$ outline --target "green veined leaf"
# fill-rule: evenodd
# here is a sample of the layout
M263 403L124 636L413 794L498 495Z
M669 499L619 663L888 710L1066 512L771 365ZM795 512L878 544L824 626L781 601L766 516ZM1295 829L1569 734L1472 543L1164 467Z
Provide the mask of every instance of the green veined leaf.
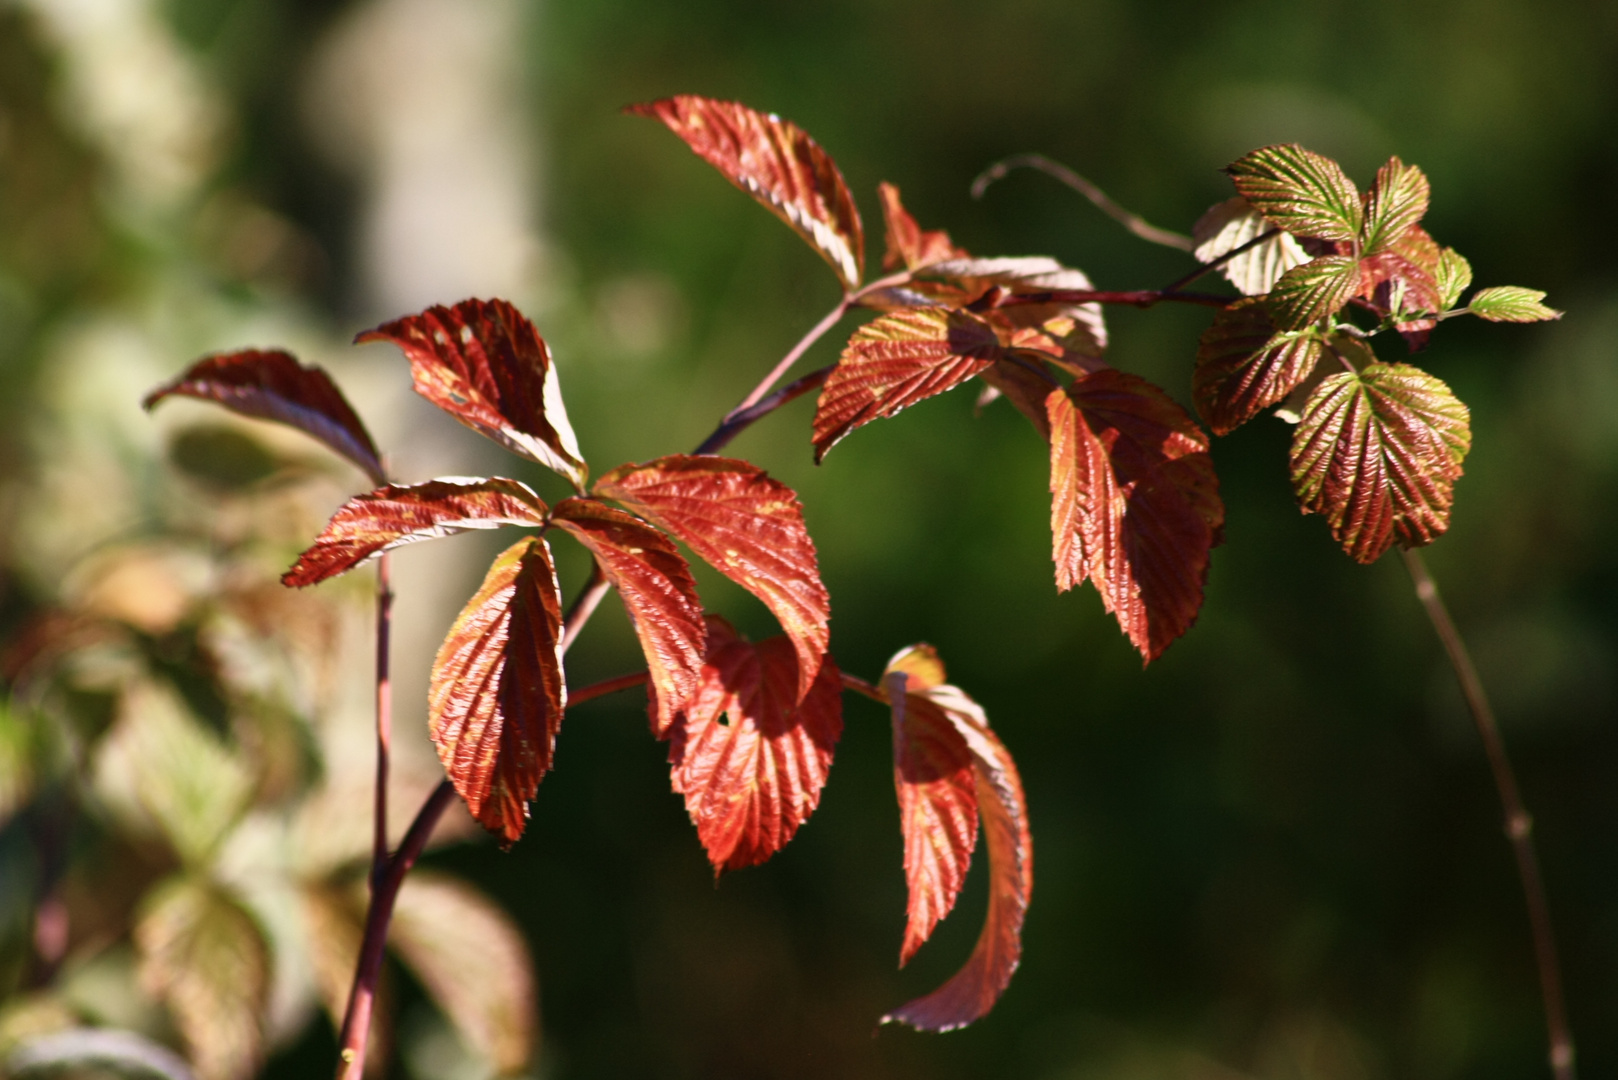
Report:
M1436 281L1442 303L1442 309L1448 310L1454 307L1462 294L1470 285L1472 280L1472 270L1468 261L1452 248L1444 247L1441 253L1436 275Z
M1201 262L1208 263L1276 228L1239 195L1209 209L1194 225L1192 233L1196 245L1193 254ZM1262 243L1222 264L1218 271L1240 291L1247 296L1267 294L1286 271L1309 260L1310 256L1290 233L1281 231Z
M1563 313L1542 303L1546 294L1542 291L1513 286L1485 288L1474 294L1467 308L1469 312L1489 321L1522 323L1560 319Z
M1335 161L1307 150L1297 144L1267 146L1243 156L1226 169L1241 194L1272 223L1297 236L1352 242L1358 240L1363 216L1361 200L1356 187Z
M1200 339L1193 379L1193 397L1199 413L1217 435L1225 435L1269 406L1283 400L1312 373L1324 349L1316 331L1277 331L1262 297L1247 297L1218 312L1213 323Z
M1430 197L1430 185L1422 171L1414 166L1406 166L1396 155L1382 166L1367 197L1361 248L1361 256L1371 256L1389 248L1412 226L1421 220L1428 208Z
M1358 263L1349 256L1329 255L1317 258L1285 272L1270 295L1270 315L1278 328L1290 330L1302 329L1333 315L1344 306L1359 288L1360 272Z

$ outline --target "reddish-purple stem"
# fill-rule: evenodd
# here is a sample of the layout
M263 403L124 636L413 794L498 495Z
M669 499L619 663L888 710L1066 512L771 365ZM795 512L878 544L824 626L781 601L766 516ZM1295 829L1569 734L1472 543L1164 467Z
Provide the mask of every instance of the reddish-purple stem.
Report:
M390 554L384 550L378 561L376 642L376 733L377 741L374 811L374 834L371 882L374 891L386 867L388 859L388 795L391 747L391 685L390 660L391 616L394 597L390 581Z

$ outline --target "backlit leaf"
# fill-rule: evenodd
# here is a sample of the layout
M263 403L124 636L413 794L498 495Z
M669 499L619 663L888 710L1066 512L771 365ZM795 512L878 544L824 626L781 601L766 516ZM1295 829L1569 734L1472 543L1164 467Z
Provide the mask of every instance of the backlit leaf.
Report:
M429 731L444 769L475 819L509 845L523 834L528 814L527 804L552 762L555 739L566 702L560 647L561 619L559 591L549 548L543 538L529 537L511 546L493 562L480 588L454 622L434 660L429 691Z
M907 676L909 689L915 691L927 689L940 685L947 681L946 669L935 648L929 644L919 643L900 650L887 662L885 674L901 673Z
M1297 236L1340 241L1357 241L1363 217L1360 195L1354 185L1335 161L1307 150L1297 144L1271 145L1245 155L1226 168L1240 194L1272 223Z
M1462 294L1470 285L1472 280L1472 270L1468 261L1452 248L1446 247L1442 249L1436 275L1436 282L1440 295L1442 310L1448 310L1454 307Z
M1393 319L1396 327L1412 352L1423 348L1437 320L1433 317L1445 307L1437 278L1442 260L1440 248L1427 232L1418 224L1409 226L1384 251L1363 258L1360 263L1360 282L1358 294L1368 300L1376 311Z
M1395 155L1379 169L1372 187L1366 197L1361 256L1371 256L1389 248L1412 226L1421 220L1428 208L1430 197L1430 185L1423 172L1415 166L1407 166Z
M792 490L745 461L714 456L671 455L640 465L624 465L599 479L595 493L620 502L689 546L698 556L761 599L775 615L798 652L798 698L808 693L829 643L829 596L820 579L815 549L804 523L798 498Z
M1379 363L1325 378L1308 401L1291 446L1291 472L1294 489L1304 512L1325 514L1336 539L1355 560L1373 562L1397 539L1405 548L1425 545L1447 530L1454 482L1462 473L1461 463L1470 446L1469 412L1442 381L1408 365Z
M570 498L557 504L551 521L587 546L622 598L645 655L658 709L653 730L661 738L696 688L704 657L706 633L701 602L687 564L669 537L639 519L591 499Z
M686 807L716 873L761 863L786 844L818 804L842 725L840 676L833 660L826 656L807 694L799 696L799 661L792 644L784 637L772 637L755 645L740 637L724 619L708 616L708 651L699 686L670 742L673 790L684 795Z
M883 1016L882 1022L901 1022L924 1031L946 1031L971 1023L992 1009L1018 965L1021 953L1021 930L1032 889L1033 854L1023 787L1013 759L988 725L983 709L957 688L947 684L899 695L897 676L890 676L889 695L895 706L896 749L899 728L926 732L942 755L938 763L946 766L957 760L958 748L964 746L972 765L976 807L981 817L989 855L989 901L984 926L971 956L959 972L938 989ZM918 926L916 893L912 891L907 941ZM950 742L940 718L952 726L957 750L946 749ZM911 841L907 835L907 876L915 886L910 870ZM958 808L954 789L947 801L951 812ZM908 748L913 757L921 752L919 746ZM931 909L924 907L923 922Z
M1193 226L1194 257L1204 263L1209 263L1276 228L1239 195L1209 209ZM1219 272L1246 296L1267 294L1287 270L1308 261L1310 256L1290 233L1280 231L1270 238L1221 265Z
M883 261L883 270L914 269L941 261L967 257L966 251L954 247L946 231L923 231L901 203L899 187L883 181L878 189L884 212L886 250Z
M546 519L546 506L535 493L519 481L496 477L486 479L444 478L413 485L389 485L349 500L335 513L322 533L281 578L286 586L307 586L348 571L372 555L411 543L477 529L494 529L505 525L542 526Z
M178 395L213 401L242 415L279 422L302 430L358 466L377 484L386 482L376 445L348 401L323 369L305 366L282 350L244 350L202 358L176 379L150 392L142 403L149 410L166 397Z
M1466 310L1489 321L1522 323L1560 319L1563 313L1541 303L1546 295L1543 291L1511 286L1484 288L1475 293Z
M262 1053L261 1015L266 1005L270 968L266 943L256 923L237 902L212 883L178 877L158 887L144 902L134 929L142 988L166 1004L201 1080L244 1080L253 1073Z
M1224 512L1205 436L1178 405L1145 379L1106 368L1050 393L1046 401L1050 425L1053 553L1058 589L1066 591L1087 578L1095 583L1105 606L1146 661L1154 659L1193 624L1200 607L1211 547L1220 540Z
M1225 435L1266 408L1283 400L1314 368L1322 352L1321 340L1313 331L1278 331L1270 318L1264 299L1251 296L1219 311L1200 339L1193 379L1193 396L1199 413L1217 435Z
M944 305L960 307L995 287L1013 295L1028 296L1047 292L1090 291L1095 287L1084 273L1045 256L963 258L930 265L909 287L918 291L936 291ZM1071 319L1073 324L1068 330L1068 349L1092 357L1101 357L1109 340L1100 303L1077 303L1055 300L1048 303L1028 303L995 308L985 313L985 318L1000 331L1004 342L1015 329L1044 327L1051 319Z
M1050 425L1045 400L1056 383L1042 367L1033 365L1020 358L1008 358L997 362L982 372L981 377L988 386L1002 395L1024 414L1046 441L1050 441Z
M827 379L817 405L812 438L817 463L845 435L870 421L891 416L915 403L955 387L995 361L1002 353L996 331L980 318L967 312L934 307L903 309L888 313L855 331L838 363Z
M355 342L390 341L409 358L415 391L466 425L514 451L557 471L582 490L587 471L562 400L558 379L548 346L525 316L507 301L467 299L451 307L437 306L360 334Z
M741 104L691 95L682 95L627 107L627 113L659 119L696 153L785 222L816 249L836 272L846 292L858 288L863 274L863 230L856 204L832 158L798 126L773 114L763 114Z
M1287 271L1269 295L1271 316L1278 328L1292 330L1301 329L1335 314L1358 291L1360 278L1359 265L1349 256L1328 255L1317 258Z

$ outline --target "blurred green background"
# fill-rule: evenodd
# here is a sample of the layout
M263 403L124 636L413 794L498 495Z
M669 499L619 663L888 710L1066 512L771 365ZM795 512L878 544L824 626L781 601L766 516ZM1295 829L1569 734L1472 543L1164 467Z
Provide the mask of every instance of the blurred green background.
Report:
M1143 244L1048 177L1016 172L974 203L969 181L996 158L1036 150L1071 165L1157 225L1182 230L1230 190L1218 168L1258 144L1294 140L1338 158L1362 186L1390 153L1422 166L1434 185L1428 231L1470 258L1478 283L1541 287L1567 318L1547 327L1446 323L1421 361L1471 406L1475 439L1450 532L1428 555L1493 695L1536 822L1584 1076L1618 1073L1618 561L1611 555L1618 495L1618 6L1593 0L1370 0L1357 4L884 0L809 3L216 0L13 0L0 10L0 634L13 641L60 600L74 560L147 518L111 485L194 488L177 435L139 434L138 394L206 350L281 343L336 369L406 479L485 469L560 488L409 401L405 364L377 347L347 353L352 333L431 302L500 289L529 311L554 348L574 425L595 469L690 448L838 296L817 256L655 124L618 115L621 105L684 91L740 100L797 121L833 154L856 193L879 260L878 180L896 182L917 219L978 254L1050 254L1116 289L1157 287L1187 268L1183 254ZM1198 626L1145 671L1089 588L1059 598L1050 579L1045 447L1008 405L974 413L964 390L857 433L816 469L803 400L732 445L800 492L833 601L833 650L843 668L871 678L900 645L929 640L987 712L1024 771L1038 858L1022 968L992 1016L960 1034L871 1033L877 1015L947 978L971 948L984 905L978 867L956 912L906 971L894 970L905 902L886 716L855 698L821 808L779 857L715 884L633 694L584 706L568 719L526 837L507 855L480 841L446 847L427 861L480 883L523 927L538 967L544 1077L846 1077L1347 1080L1545 1076L1543 1023L1521 897L1482 753L1399 561L1353 565L1289 496L1285 424L1262 418L1213 446L1229 517ZM426 659L493 546L454 540L436 563L401 555L401 726L420 744ZM1206 311L1110 310L1111 361L1188 399L1190 365ZM400 979L395 1075L473 1075L411 1033L433 1024L420 988ZM636 666L626 621L600 616L568 660L574 686ZM328 1069L336 1040L319 1019L276 1049L268 1075L302 1076ZM698 577L708 602L757 638L774 626L755 601L712 574ZM102 466L63 472L85 440L98 439ZM314 499L327 511L356 477L335 475ZM28 907L17 856L5 918ZM809 354L804 370L836 357L835 333ZM78 875L95 882L94 842L83 841ZM564 587L584 571L566 552Z

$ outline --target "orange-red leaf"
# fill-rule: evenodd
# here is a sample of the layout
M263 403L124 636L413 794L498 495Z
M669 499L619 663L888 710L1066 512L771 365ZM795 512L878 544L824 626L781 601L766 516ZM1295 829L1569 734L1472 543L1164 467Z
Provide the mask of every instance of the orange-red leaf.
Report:
M818 804L841 729L841 679L833 660L827 655L806 696L798 696L799 664L792 644L785 637L772 637L755 645L740 637L724 619L708 616L708 651L698 690L686 708L683 723L674 727L670 750L673 789L684 796L686 806L716 873L762 863L787 843Z
M961 774L952 767L964 756L970 763L975 807L981 818L989 854L989 903L984 926L968 962L940 988L882 1017L882 1022L902 1022L920 1030L942 1032L970 1024L992 1009L1018 965L1021 953L1021 930L1032 889L1033 853L1023 787L1013 759L991 729L981 708L958 688L947 684L903 693L903 673L893 672L885 682L894 712L896 753L904 730L911 761L925 752L935 755L934 768L948 768L949 787L913 792L913 800L926 803L927 794L944 795L914 819L906 814L906 824L928 832L933 818L942 824L937 832L950 833L967 797L956 783ZM906 869L911 888L910 915L905 944L949 909L942 887L964 872L971 845L959 854L958 837L932 835L914 844L906 833ZM924 860L931 854L940 860L936 877L924 865L912 866L913 850ZM895 760L903 814L905 809L904 756ZM918 897L918 879L929 892ZM926 752L918 738L928 739Z
M893 311L856 330L827 380L817 405L812 438L817 463L841 439L855 429L877 419L888 417L915 403L955 387L993 363L1003 354L995 330L982 319L967 312L927 306Z
M1310 375L1324 350L1319 335L1311 329L1299 332L1279 331L1271 319L1265 299L1251 296L1220 310L1200 341L1193 376L1193 397L1199 413L1216 434L1225 435L1269 406L1281 401Z
M799 500L792 490L745 461L714 456L671 455L640 465L625 465L603 476L595 485L596 493L617 501L666 530L725 575L759 597L776 616L798 653L798 698L808 693L829 644L829 596L819 577L815 548L804 524Z
M1149 662L1193 624L1200 607L1211 547L1219 541L1224 516L1206 438L1180 407L1155 386L1135 376L1104 368L1050 394L1046 401L1052 433L1051 470L1053 553L1058 588L1065 591L1089 577L1130 640Z
M180 376L147 394L142 405L149 410L166 397L178 395L213 401L245 416L281 422L304 431L362 469L376 484L384 483L386 479L375 444L356 413L327 373L322 368L305 366L282 350L245 350L202 358Z
M1444 295L1438 281L1442 260L1442 249L1420 225L1409 226L1381 252L1361 259L1359 295L1367 299L1378 312L1395 318L1397 328L1412 351L1422 348L1437 321L1432 318L1412 318L1420 314L1437 314L1445 309Z
M741 104L691 95L682 95L627 107L625 112L659 119L696 153L785 222L817 250L833 268L847 292L857 288L863 275L863 231L856 204L832 158L798 126L773 114L763 114Z
M913 269L941 261L968 257L967 251L954 247L946 231L923 231L902 204L899 187L883 181L878 189L883 208L886 231L886 250L883 262L883 270L895 270L901 267Z
M508 548L492 564L482 584L451 627L433 663L429 693L430 734L448 776L475 818L509 845L523 834L528 814L527 804L552 762L555 739L566 702L560 643L562 622L559 591L549 548L543 538L529 537Z
M966 258L934 264L925 269L925 279L911 283L911 289L938 289L942 302L958 307L996 287L1011 295L1026 296L1048 292L1093 290L1093 285L1083 272L1066 266L1047 256ZM1009 345L1014 332L1021 329L1043 329L1054 320L1060 320L1064 349L1082 356L1099 359L1109 341L1100 304L1054 301L1047 303L1025 303L995 308L987 313L988 320L1002 331L1003 340ZM949 296L964 295L966 300L952 301Z
M313 544L281 578L286 586L307 586L348 571L374 554L407 544L475 529L494 529L503 525L542 526L546 519L546 506L533 491L519 481L497 477L485 479L442 478L415 485L389 485L351 499L336 512Z
M507 301L470 299L449 307L437 306L358 335L356 342L389 341L397 345L410 361L415 391L465 424L515 452L557 471L582 490L587 471L566 413L549 348L529 320Z
M687 564L667 535L637 518L592 499L569 498L556 505L551 522L574 536L590 550L625 604L646 658L657 709L654 730L660 739L695 691L704 658L706 634L701 603Z

